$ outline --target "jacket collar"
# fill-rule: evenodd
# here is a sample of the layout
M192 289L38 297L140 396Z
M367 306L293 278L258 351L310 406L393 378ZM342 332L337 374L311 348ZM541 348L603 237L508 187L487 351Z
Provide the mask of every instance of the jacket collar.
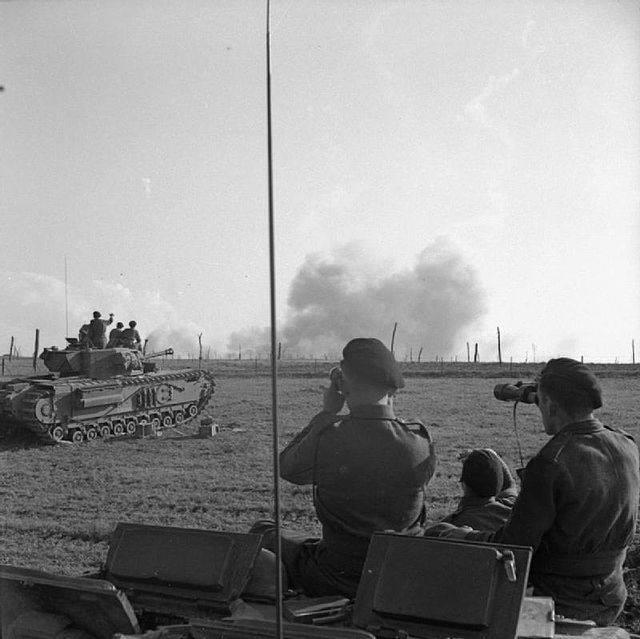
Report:
M388 405L374 404L376 405L360 405L352 409L350 414L352 418L363 419L380 419L395 420L395 414L392 407Z
M586 420L565 425L558 433L571 433L586 434L598 432L604 430L603 424L596 418Z

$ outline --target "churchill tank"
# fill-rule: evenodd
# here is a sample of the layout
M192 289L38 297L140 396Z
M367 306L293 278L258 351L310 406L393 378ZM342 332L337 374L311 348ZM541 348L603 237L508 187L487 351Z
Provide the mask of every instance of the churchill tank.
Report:
M127 348L93 349L81 348L73 339L69 339L66 349L46 348L40 356L50 373L26 378L19 378L0 384L0 427L4 426L5 430L24 429L31 431L41 438L56 442L64 440L79 443L102 437L115 437L134 434L139 431L158 432L162 429L178 426L193 419L204 409L214 392L215 382L210 371L195 369L160 371L151 359L174 353L172 348L146 355L135 349Z

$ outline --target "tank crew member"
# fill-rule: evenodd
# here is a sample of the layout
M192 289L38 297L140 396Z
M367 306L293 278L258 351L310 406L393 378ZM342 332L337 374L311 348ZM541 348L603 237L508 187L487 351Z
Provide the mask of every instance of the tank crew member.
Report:
M551 359L541 371L538 381L537 401L546 433L553 437L529 462L524 471L521 490L510 517L505 526L494 533L485 533L438 523L426 533L531 546L534 551L530 575L533 594L553 597L557 613L572 618L593 620L599 625L611 625L622 609L627 595L621 568L636 528L640 482L638 448L632 437L624 431L605 426L593 416L593 411L602 406L602 392L597 378L585 365L568 358Z
M282 535L282 555L290 585L310 596L339 594L354 598L372 532L377 531L395 531L413 535L421 534L425 519L426 487L435 470L436 459L430 435L421 422L406 423L395 416L391 396L405 384L392 353L376 338L356 338L345 345L341 367L332 370L330 386L324 390L323 408L280 454L281 478L298 485L312 485L317 516L322 526L322 539L288 532ZM251 531L263 534L263 546L272 552L275 548L274 523L269 521L258 521ZM346 402L350 413L338 415Z
M517 496L517 487L509 468L502 458L491 448L472 450L463 456L463 466L460 480L463 490L463 495L455 511L442 520L458 526L468 526L479 531L494 531L501 527L508 519Z
M117 322L116 327L110 331L109 336L109 340L106 347L109 348L114 348L120 346L122 337L122 330L124 326L122 322Z
M89 323L82 325L79 330L78 337L78 344L83 348L89 348Z
M137 324L136 321L129 321L129 327L123 330L121 334L121 342L124 347L131 348L135 348L142 351L142 344L139 332L136 328Z
M114 314L110 312L108 320L100 319L102 314L98 311L94 311L93 318L90 322L88 331L89 345L93 347L102 349L105 348L107 342L106 333L106 327L112 323L113 321Z

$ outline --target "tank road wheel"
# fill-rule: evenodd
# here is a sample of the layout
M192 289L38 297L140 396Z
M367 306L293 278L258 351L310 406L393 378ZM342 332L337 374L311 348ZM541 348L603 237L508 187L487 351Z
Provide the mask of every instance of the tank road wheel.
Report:
M122 436L124 433L124 425L120 422L115 422L113 425L113 434L116 436Z
M192 404L187 407L187 413L189 418L193 418L196 417L199 411L197 405L193 404Z
M88 427L86 431L86 438L88 441L92 441L96 439L98 435L98 433L95 427Z
M179 410L174 412L174 416L173 416L175 424L178 426L184 423L184 415L183 411Z
M131 419L126 422L126 434L129 435L134 435L136 432L137 422Z
M165 414L162 418L162 426L166 428L170 428L174 425L173 418L171 414Z
M52 440L56 442L60 442L63 438L65 433L62 426L58 425L49 430L49 434Z
M34 407L34 413L37 420L43 424L50 424L55 421L55 412L52 400L47 397L38 400Z
M104 438L107 438L111 436L111 429L109 425L110 424L104 423L99 426L99 435Z
M152 431L156 431L161 425L161 421L159 417L156 416L151 419L150 424Z
M79 429L75 429L72 431L71 438L72 442L78 444L83 442L84 440L84 436L81 430Z

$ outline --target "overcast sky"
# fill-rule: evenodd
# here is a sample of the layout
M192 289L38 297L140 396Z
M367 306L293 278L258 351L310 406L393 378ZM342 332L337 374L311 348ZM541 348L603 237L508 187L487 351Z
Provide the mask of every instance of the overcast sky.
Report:
M389 343L395 321L398 357L466 358L466 342L479 343L481 360L496 359L496 326L502 329L503 357L519 360L565 355L592 361L631 361L631 339L640 348L640 3L633 0L496 1L272 0L272 76L278 330L289 354L333 354L350 336L374 335ZM26 353L32 349L34 328L41 328L41 345L63 344L67 323L72 336L96 309L126 323L133 318L155 347L195 352L198 332L212 352L264 352L269 317L265 1L42 1L0 2L0 213L3 242L0 254L0 352L6 351L12 334Z

